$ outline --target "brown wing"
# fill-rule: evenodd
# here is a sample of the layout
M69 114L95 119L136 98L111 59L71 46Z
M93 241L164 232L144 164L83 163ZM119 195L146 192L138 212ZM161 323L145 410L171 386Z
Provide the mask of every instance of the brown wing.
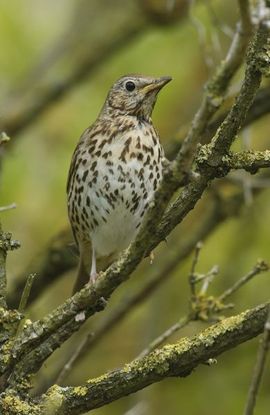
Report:
M103 131L104 127L105 126L100 126L99 120L97 120L94 124L85 130L81 136L79 141L75 149L72 157L68 175L66 190L68 195L69 193L72 181L73 183L74 177L76 173L77 167L78 167L77 162L78 157L81 152L81 146L86 147L86 146L91 144L91 139L97 134L98 134ZM106 126L106 122L102 124Z
M78 148L79 144L78 144L73 153L69 170L68 175L67 183L66 187L66 191L68 195L71 187L71 182L73 181L76 168L76 163L77 157L79 150Z

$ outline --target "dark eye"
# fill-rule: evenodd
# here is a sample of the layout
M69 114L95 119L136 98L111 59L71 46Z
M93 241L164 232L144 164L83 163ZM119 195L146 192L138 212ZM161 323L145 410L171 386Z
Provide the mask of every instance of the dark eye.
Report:
M135 88L135 83L132 81L128 81L125 83L125 87L127 91L133 91Z

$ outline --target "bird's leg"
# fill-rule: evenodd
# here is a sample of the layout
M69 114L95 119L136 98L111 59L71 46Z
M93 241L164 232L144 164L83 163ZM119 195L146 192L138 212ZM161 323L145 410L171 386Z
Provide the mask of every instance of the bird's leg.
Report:
M89 278L90 283L94 284L97 278L96 259L95 250L93 244L92 247L92 264L91 268L90 279ZM101 311L102 310L104 309L107 303L107 302L104 297L100 297L97 304L97 310Z
M90 276L90 281L91 283L95 283L97 277L96 262L96 258L94 246L92 244L92 262Z

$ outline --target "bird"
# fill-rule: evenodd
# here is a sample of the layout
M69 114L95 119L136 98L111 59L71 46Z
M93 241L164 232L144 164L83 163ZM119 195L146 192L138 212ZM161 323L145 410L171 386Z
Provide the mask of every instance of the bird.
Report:
M162 179L165 159L164 151L151 117L159 91L172 79L170 76L154 77L139 75L125 75L116 81L109 90L104 104L95 122L83 132L75 149L72 157L67 180L67 196L68 214L75 241L79 250L79 265L77 279L72 293L78 292L87 282L95 284L99 272L107 268L131 242L138 232L151 201Z

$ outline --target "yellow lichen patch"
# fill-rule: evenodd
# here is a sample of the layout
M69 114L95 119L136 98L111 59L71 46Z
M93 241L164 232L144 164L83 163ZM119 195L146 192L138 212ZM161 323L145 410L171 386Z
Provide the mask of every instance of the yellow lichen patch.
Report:
M95 384L105 381L109 376L109 374L105 374L103 375L102 375L96 378L87 380L87 382L85 383L90 384Z
M84 396L86 395L88 391L87 387L79 386L75 387L74 388L74 393L79 396Z
M0 402L0 408L4 410L3 414L4 413L11 415L18 415L16 414L25 415L39 415L40 411L36 408L23 401L21 401L18 397L11 395L6 395Z
M63 399L62 390L59 386L55 385L49 389L49 390L45 396L42 406L43 411L44 415L53 415L56 411L57 409L61 407Z
M164 349L168 347L170 348L173 347L175 348L175 351L180 352L184 352L188 350L191 346L191 342L192 340L186 337L184 337L178 341L175 345L164 346L163 350Z

